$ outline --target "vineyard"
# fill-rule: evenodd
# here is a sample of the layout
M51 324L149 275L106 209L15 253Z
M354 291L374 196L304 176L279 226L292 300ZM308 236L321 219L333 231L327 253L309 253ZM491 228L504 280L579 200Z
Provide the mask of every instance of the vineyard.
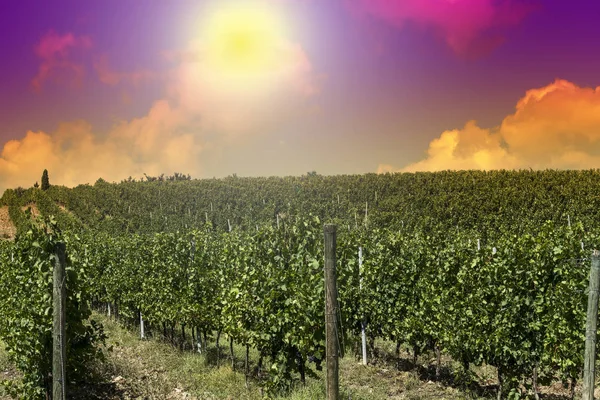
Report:
M117 313L122 320L143 323L146 335L191 336L201 352L206 346L206 336L214 334L260 353L260 365L269 376L264 382L266 393L283 393L303 381L310 370L323 368L325 344L323 223L334 222L338 225L337 250L338 322L342 332L338 343L350 355L364 325L371 351L376 338L411 347L414 358L426 351L437 355L438 372L441 354L461 363L464 381L470 380L470 365L492 365L498 370L498 398L515 398L557 380L574 386L582 378L587 295L591 250L600 248L600 229L595 225L600 198L600 171L470 172L323 177L315 175L293 178L227 178L223 180L131 182L112 184L100 181L91 187L9 190L2 198L18 231L15 240L0 242L0 338L24 376L22 386L9 388L24 397L38 398L47 390L52 326L52 274L54 247L59 241L67 244L67 302L68 368L76 378L104 338L102 327L88 320L93 308ZM34 202L44 217L35 221L20 209Z

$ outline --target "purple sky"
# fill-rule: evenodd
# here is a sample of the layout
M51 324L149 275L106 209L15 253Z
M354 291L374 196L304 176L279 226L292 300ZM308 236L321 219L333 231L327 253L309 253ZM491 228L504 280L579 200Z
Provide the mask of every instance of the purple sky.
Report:
M325 174L448 169L543 168L600 168L600 94L594 90L600 83L600 3L591 1L447 0L346 0L184 1L98 0L40 1L24 0L5 4L0 15L0 146L0 180L3 188L16 185L30 186L46 167L59 183L70 185L94 181L98 177L113 180L150 173L190 172L194 177L301 174L314 170ZM210 69L203 53L209 44L202 31L224 5L241 10L235 23L245 20L244 13L255 7L283 20L277 64L255 76L246 74L244 84L234 91L225 91L219 70ZM528 148L541 140L549 143L543 155ZM250 83L265 78L269 85L269 90ZM536 91L529 102L521 101L529 90ZM104 154L90 163L91 154Z

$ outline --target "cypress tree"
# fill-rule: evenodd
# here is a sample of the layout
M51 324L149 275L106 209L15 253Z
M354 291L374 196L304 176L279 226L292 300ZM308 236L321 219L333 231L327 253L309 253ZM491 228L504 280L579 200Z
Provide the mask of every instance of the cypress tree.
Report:
M43 173L41 181L41 188L42 190L46 190L50 187L48 173L47 169L46 168L43 172Z

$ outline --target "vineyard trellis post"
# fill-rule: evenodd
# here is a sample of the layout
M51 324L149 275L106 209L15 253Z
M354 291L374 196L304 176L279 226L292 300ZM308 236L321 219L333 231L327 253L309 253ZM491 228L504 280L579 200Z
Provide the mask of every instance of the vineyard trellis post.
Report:
M65 371L66 355L65 321L66 313L66 287L65 283L66 279L65 269L66 259L66 247L64 243L58 242L55 248L55 263L53 271L53 347L52 370L53 387L52 391L54 400L66 400L66 375Z
M584 359L584 371L582 400L592 400L594 399L596 344L598 308L598 301L600 285L600 251L594 250L592 255L589 288L587 313L586 332L585 354Z
M140 325L140 339L145 339L145 330L143 317L141 309L139 313Z
M325 311L326 333L326 400L338 400L339 396L339 338L337 322L338 309L336 275L336 225L328 224L324 226L325 266L324 270L325 280Z
M367 365L367 356L366 335L366 330L365 332L366 324L366 319L363 314L361 322L361 330L362 352L362 361L363 365ZM362 280L363 270L362 272L363 254L362 247L359 247L359 289L362 293Z

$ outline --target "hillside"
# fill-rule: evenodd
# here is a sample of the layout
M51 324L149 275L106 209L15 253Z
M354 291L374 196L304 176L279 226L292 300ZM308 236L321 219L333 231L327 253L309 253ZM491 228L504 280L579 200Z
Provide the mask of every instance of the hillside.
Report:
M482 238L500 231L517 233L531 230L548 220L561 224L578 221L591 228L600 204L600 171L548 171L468 171L452 172L324 176L313 174L296 177L240 178L235 176L222 179L131 181L108 183L100 179L93 185L80 185L74 188L53 186L46 192L36 189L7 190L0 200L0 205L23 207L30 203L36 203L43 215L56 215L61 224L70 227L85 227L112 233L146 233L162 231L182 231L210 222L215 229L244 228L255 229L256 225L277 224L277 219L298 216L317 215L323 220L336 222L342 226L353 226L365 223L365 214L371 227L393 227L430 232L437 232L448 229L477 230Z
M224 333L230 342L258 351L259 359L269 363L269 376L264 383L265 390L282 393L302 382L314 365L318 372L324 352L323 222L338 223L336 247L340 326L349 344L359 336L364 323L371 353L376 339L386 340L397 350L404 345L415 361L420 355L437 353L436 370L440 371L442 354L457 363L464 379L471 375L471 366L494 366L500 394L523 393L539 385L570 384L573 389L581 380L587 280L589 276L590 250L600 248L600 232L595 225L600 171L447 172L415 174L249 178L108 183L102 181L72 188L6 190L1 200L17 230L17 241L0 241L0 258L5 266L0 286L12 288L1 300L6 305L0 328L7 346L21 346L21 332L30 331L25 321L42 321L49 326L47 274L58 240L68 244L72 272L72 300L83 320L90 316L88 306L111 311L132 328L142 321L146 330L172 340L180 333L206 347L206 336L215 335L215 345ZM29 223L38 212L50 219L44 224ZM42 334L30 337L32 347L48 330L40 323ZM36 390L42 390L42 375L33 375Z

